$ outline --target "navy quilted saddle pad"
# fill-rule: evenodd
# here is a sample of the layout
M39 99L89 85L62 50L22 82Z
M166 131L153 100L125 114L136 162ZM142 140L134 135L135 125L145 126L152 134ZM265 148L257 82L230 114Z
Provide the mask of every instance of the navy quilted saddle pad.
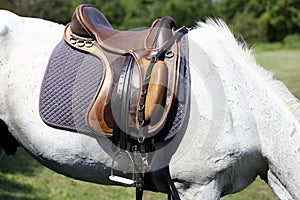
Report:
M44 122L49 126L65 130L87 134L93 134L93 131L89 129L86 119L86 113L97 91L102 77L103 63L98 58L93 55L76 50L71 47L62 39L52 53L47 66L41 88L40 97L40 115ZM180 80L177 98L167 122L164 127L159 133L155 135L157 141L165 141L175 136L180 131L185 132L184 121L188 119L190 100L190 74L188 62L188 40L186 35L181 40L181 56L182 54L180 73Z

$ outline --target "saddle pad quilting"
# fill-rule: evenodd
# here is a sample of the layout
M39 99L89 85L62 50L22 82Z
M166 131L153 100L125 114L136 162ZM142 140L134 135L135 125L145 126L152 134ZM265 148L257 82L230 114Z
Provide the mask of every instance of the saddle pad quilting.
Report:
M51 126L58 128L70 130L78 132L90 132L86 122L85 115L86 111L96 92L101 80L102 74L102 63L99 59L92 55L72 49L63 39L55 48L49 60L42 85L40 97L40 114L44 122Z

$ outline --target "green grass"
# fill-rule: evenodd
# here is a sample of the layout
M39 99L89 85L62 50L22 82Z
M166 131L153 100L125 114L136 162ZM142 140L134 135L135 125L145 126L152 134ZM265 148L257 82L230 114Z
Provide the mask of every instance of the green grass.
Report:
M104 186L85 182L72 179L59 174L44 167L27 154L23 149L19 149L15 157L3 156L0 163L0 200L76 200L95 200L93 199L102 200L109 200L113 199L126 200L131 200L135 198L135 191L133 188L129 188L112 186ZM145 199L150 200L165 199L166 195L156 193L146 192L145 195Z
M300 98L300 49L284 49L282 50L277 50L262 52L257 52L256 55L257 61L266 69L274 73L275 78L282 81L296 97Z
M265 182L258 178L257 178L255 182L252 184L246 189L239 193L234 194L223 197L222 200L278 200L278 197L276 196Z
M273 51L284 50L290 50L294 49L295 50L299 50L300 48L300 41L297 40L297 41L282 42L270 43L257 43L253 45L253 49L258 53L261 52Z
M104 186L75 180L61 175L44 167L27 154L23 149L19 149L17 155L13 157L2 156L3 157L0 163L0 200L83 200L109 200L113 199L124 200L131 200L135 199L135 190L132 188L128 188L112 186ZM222 200L255 200L259 199L270 200L278 200L274 194L262 180L258 179L252 185L242 192L224 197ZM145 200L165 200L167 199L166 195L157 193L145 192Z
M0 162L0 200L79 200L83 199L88 200L107 200L111 199L126 200L131 200L135 198L135 192L133 188L129 188L109 186L103 186L75 180L58 174L42 166L29 156L24 150L20 149L15 157L11 157L3 156ZM294 48L293 49L283 48L277 44L261 44L254 47L255 54L259 63L267 69L275 73L276 78L282 80L295 95L300 97L300 49ZM253 184L242 192L224 197L222 200L276 200L278 199L266 184L258 178ZM147 192L145 196L147 200L155 200L166 199L165 195Z

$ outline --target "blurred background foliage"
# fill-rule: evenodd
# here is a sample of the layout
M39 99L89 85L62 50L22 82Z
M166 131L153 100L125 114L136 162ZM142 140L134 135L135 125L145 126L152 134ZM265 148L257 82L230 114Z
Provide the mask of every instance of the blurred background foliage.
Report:
M99 8L109 20L114 27L120 29L126 29L141 28L146 26L150 26L152 21L156 18L166 15L170 15L177 21L178 25L195 26L197 21L203 20L207 17L218 17L224 19L236 35L243 38L248 42L278 42L289 41L295 37L299 39L300 25L300 0L199 0L168 0L164 1L154 0L76 0L72 1L68 0L0 0L0 8L9 10L19 15L37 17L42 18L64 24L68 23L76 6L82 3L87 3L92 4Z

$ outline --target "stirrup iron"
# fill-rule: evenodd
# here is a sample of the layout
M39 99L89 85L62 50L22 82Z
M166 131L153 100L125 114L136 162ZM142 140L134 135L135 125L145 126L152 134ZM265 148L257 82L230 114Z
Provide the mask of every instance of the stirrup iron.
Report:
M135 184L134 175L135 170L134 166L134 162L132 157L128 151L126 150L124 151L120 151L117 153L115 155L112 162L111 171L111 175L109 176L109 180L120 183L126 185L131 186ZM115 162L119 155L124 155L128 157L130 162L132 166L132 179L126 178L119 176L118 176L114 174L114 170Z

